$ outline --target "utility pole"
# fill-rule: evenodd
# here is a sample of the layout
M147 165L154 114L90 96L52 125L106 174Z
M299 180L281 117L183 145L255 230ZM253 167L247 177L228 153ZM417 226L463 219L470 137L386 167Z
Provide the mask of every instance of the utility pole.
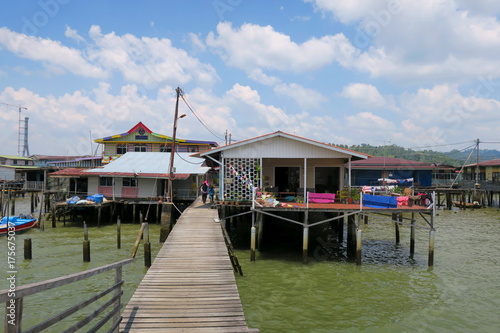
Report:
M178 109L179 99L182 93L181 88L177 87L176 90L176 101L174 117L173 130L171 150L170 161L169 172L168 183L167 202L173 202L173 194L172 190L173 186L173 179L175 178L174 171L174 159L176 147L176 142L177 120L186 116L184 114L178 117Z
M479 137L476 141L476 170L475 183L475 187L478 188L479 186L479 173L480 175L479 168L479 144L480 142Z

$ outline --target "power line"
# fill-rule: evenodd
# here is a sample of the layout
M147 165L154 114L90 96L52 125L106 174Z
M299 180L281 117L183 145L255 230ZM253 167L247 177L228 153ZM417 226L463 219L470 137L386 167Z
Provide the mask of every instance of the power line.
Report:
M222 141L225 140L213 132L216 132L208 126L208 124L203 121L199 115L195 112L194 107L191 106L186 99L183 93L181 96L183 100L189 109L195 116L202 125L214 136L220 140Z

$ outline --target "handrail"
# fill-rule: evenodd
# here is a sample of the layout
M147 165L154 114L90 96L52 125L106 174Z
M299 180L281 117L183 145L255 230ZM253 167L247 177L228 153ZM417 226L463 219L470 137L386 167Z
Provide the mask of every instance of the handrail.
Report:
M116 270L115 280L115 284L111 287L84 301L52 317L28 330L33 332L38 331L34 328L49 327L77 311L101 298L112 291L114 291L114 296L108 305L114 304L114 308L110 311L114 314L108 318L109 320L113 316L114 323L113 328L121 319L118 311L121 307L121 297L122 293L121 286L123 285L122 274L122 266L130 263L135 260L132 258L84 271L40 282L33 283L11 289L6 289L0 290L0 303L6 303L4 329L5 333L16 332L21 332L21 325L23 309L23 298L35 294L72 283L112 270ZM97 313L93 313L75 324L74 327L81 327L91 320ZM104 311L106 307L101 307L99 313Z

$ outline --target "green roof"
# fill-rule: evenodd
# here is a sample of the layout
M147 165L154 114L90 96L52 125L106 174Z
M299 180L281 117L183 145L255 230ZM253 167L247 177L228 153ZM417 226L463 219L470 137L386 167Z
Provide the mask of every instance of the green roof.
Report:
M23 157L15 155L0 155L0 158L2 158L16 160L34 160L31 158L27 157Z

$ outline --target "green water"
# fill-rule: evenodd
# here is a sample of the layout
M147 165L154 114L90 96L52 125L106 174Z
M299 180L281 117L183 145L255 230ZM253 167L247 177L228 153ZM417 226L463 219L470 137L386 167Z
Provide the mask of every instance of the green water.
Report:
M246 276L236 277L249 327L259 328L263 333L278 332L500 332L500 210L492 208L469 211L440 211L436 221L435 266L429 269L427 265L428 231L418 228L416 236L416 253L413 259L409 258L409 227L401 227L401 245L394 245L394 225L372 219L368 225L363 225L363 265L359 267L341 257L334 261L324 261L313 247L310 252L312 262L302 266L300 253L285 254L274 251L259 254L255 263L249 263L249 250L236 251ZM18 285L41 281L129 258L140 225L122 224L122 249L116 249L116 225L89 228L89 237L91 244L91 263L83 263L82 256L83 229L77 225L59 223L56 229L48 228L44 231L34 230L15 236L18 247L16 258ZM110 273L80 283L26 298L23 318L24 328L31 326L111 285L114 275ZM123 301L127 303L146 271L141 245L135 262L124 267L123 277L125 281ZM33 260L23 260L22 245L26 237L33 240ZM159 249L159 227L152 223L151 228L152 252L155 257ZM6 288L6 255L0 261L0 289ZM68 320L48 332L57 332L70 325ZM5 237L0 237L1 254L5 252L6 244Z
M321 257L312 256L310 265L302 265L300 255L280 254L261 254L255 263L249 263L249 251L238 251L238 256L243 265L245 276L237 280L248 324L266 333L273 332L500 332L500 213L498 209L489 208L472 211L441 211L436 219L435 264L433 268L427 268L428 231L418 228L416 238L416 256L409 260L409 227L401 227L401 245L395 246L394 225L374 220L363 226L363 265L359 267L342 259L335 261L321 261Z
M57 228L46 227L45 231L34 229L15 236L16 248L16 285L20 286L86 270L130 258L140 226L139 224L121 224L121 248L117 250L116 239L116 225L105 225L98 228L89 221L89 236L91 252L91 262L83 263L83 244L84 237L82 223L67 223L64 227L62 223L57 223ZM66 286L26 297L24 301L23 316L23 328L26 329L84 300L113 285L115 270ZM142 279L147 270L144 265L143 243L141 242L134 262L123 267L123 277L124 281L122 301L126 303L131 297L135 289ZM3 235L0 239L1 256L0 263L0 289L8 288L7 273L10 270L7 265L7 238ZM81 319L105 302L99 301L84 314L78 313L67 320L47 330L47 332L59 332L75 323L76 318ZM153 260L161 245L159 241L159 225L152 223L149 227ZM32 238L32 260L24 260L23 244L26 238ZM17 213L27 213L22 207L26 202L18 199L16 203ZM3 312L1 321L0 332L3 328Z

